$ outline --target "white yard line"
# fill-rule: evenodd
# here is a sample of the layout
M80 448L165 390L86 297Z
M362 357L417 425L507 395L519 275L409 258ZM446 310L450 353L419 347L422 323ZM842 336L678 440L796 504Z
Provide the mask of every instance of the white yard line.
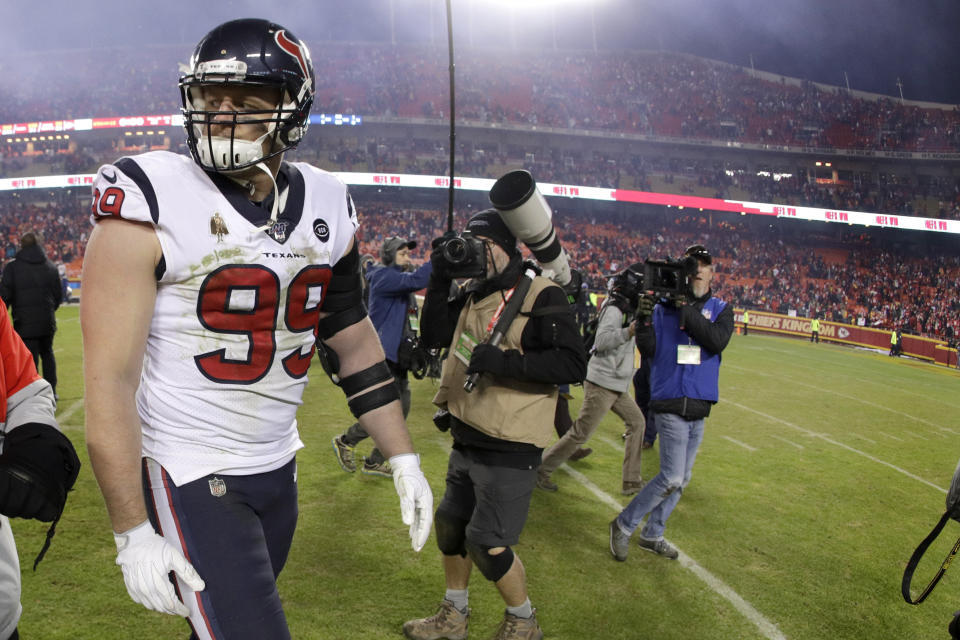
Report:
M803 445L801 445L790 440L773 434L768 434L773 438L781 441L796 448L800 449L804 449Z
M67 422L83 407L83 399L79 399L72 403L56 416L58 424L60 424L62 428L67 428Z
M943 393L919 392L903 387L896 387L895 391L921 398L927 401L935 401L940 404L953 408L960 409L960 405L953 404L943 399ZM813 371L819 374L823 372L823 363L819 356L808 356L780 349L759 349L763 351L777 351L781 353L789 353L794 359L799 358L815 361L821 366L806 366L795 362L791 363L795 366ZM881 380L873 380L861 377L838 374L843 376L844 380L856 381L883 387L886 391L890 389L889 383ZM857 368L834 362L829 365L833 368L855 369ZM952 388L945 387L937 391L952 393ZM934 370L938 373L943 373L943 367ZM948 381L955 384L955 380ZM835 370L830 373L837 373Z
M878 434L886 437L890 439L896 440L901 442L905 442L905 440L896 436L894 436L885 432L880 431L876 431Z
M735 439L726 435L722 435L721 437L747 450L752 452L757 451L757 448Z
M850 400L857 402L885 411L899 415L904 417L930 426L936 429L940 429L944 428L940 424L909 414L860 398L829 389L809 384L792 379L791 384L807 387L823 393L828 393ZM724 365L727 367L749 372L749 370L745 368L732 365Z
M618 442L611 438L607 436L603 436L593 435L590 440L596 440L608 445L618 451L623 452L623 443L622 439ZM587 444L589 444L589 439Z
M932 483L904 469L836 440L824 434L814 432L789 422L762 412L747 406L728 400L724 400L725 403L755 414L803 433L820 439L830 444L844 449L892 469L939 491L946 494L947 490Z
M750 621L767 640L787 640L778 627L738 594L730 587L678 548L680 565L689 570L706 584L709 588L732 604L734 608ZM603 491L583 474L573 469L568 464L563 464L560 468L570 475L603 503L609 506L618 513L624 508L619 501Z

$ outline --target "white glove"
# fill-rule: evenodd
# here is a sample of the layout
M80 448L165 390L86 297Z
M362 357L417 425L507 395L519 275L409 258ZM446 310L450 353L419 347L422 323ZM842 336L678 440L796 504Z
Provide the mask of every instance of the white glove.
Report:
M120 534L114 534L118 554L115 563L121 567L128 594L133 600L149 609L173 615L189 617L189 609L180 601L167 575L173 570L193 591L202 591L206 585L194 568L177 549L156 533L148 520Z
M431 530L433 514L433 498L431 490L419 464L419 455L411 453L392 456L389 461L392 470L395 487L399 496L403 523L410 526L410 534L413 549L418 552L423 548Z

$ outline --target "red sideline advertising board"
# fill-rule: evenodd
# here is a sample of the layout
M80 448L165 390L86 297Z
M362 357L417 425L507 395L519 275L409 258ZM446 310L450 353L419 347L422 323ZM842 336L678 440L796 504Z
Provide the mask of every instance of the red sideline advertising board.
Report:
M889 350L891 342L891 331L821 320L819 335L821 341L837 343L885 350ZM811 334L811 319L754 310L749 311L749 332L760 332L809 338ZM903 334L903 354L949 366L957 366L957 352L947 347L945 341ZM743 309L735 309L735 320L738 332L742 332L743 322Z

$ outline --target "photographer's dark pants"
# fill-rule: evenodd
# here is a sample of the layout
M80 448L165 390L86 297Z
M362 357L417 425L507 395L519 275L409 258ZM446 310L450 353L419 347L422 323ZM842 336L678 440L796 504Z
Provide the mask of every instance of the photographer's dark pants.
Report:
M408 371L392 361L386 359L387 365L400 387L400 393L403 416L405 420L409 413L411 404L411 394L409 388ZM361 441L370 436L358 423L354 423L342 436L342 441L353 448ZM375 447L366 460L374 464L378 464L384 462L384 455Z
M53 344L54 336L52 335L30 338L22 338L25 344L31 353L36 367L40 371L42 365L42 376L51 386L55 393L57 385L57 376L56 363L53 350Z
M652 446L657 437L657 429L652 410L649 409L650 395L650 359L645 359L641 361L641 366L634 372L633 381L634 395L636 403L643 413L645 417L645 428L643 438L643 442L645 446Z
M457 448L452 449L448 463L445 493L438 507L438 511L443 511L465 523L464 535L467 542L492 547L517 545L526 521L536 479L536 470L487 465L471 454L471 448Z

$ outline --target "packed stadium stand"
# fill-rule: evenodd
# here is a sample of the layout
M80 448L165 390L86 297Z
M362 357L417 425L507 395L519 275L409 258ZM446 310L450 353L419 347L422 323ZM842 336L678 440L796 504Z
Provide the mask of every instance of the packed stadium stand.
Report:
M960 221L960 114L955 106L913 103L780 77L686 55L658 52L532 52L521 67L508 54L466 49L457 64L457 175L494 178L516 167L528 169L538 181ZM722 295L743 307L890 328L952 341L959 333L957 297L960 264L954 235L857 227L634 205L551 200L558 229L573 263L586 273L591 288L602 289L608 275L639 259L675 256L694 241L707 243L719 257L717 284ZM322 43L312 51L319 68L316 112L361 115L360 126L313 126L304 144L291 156L331 170L444 176L449 171L446 50L440 47ZM0 124L81 118L169 114L178 113L177 64L187 55L182 47L162 46L131 50L72 51L69 74L48 68L56 58L42 54L5 59L0 77ZM79 131L67 136L6 133L0 136L0 178L93 173L99 164L158 147L182 152L184 136L177 126ZM69 264L72 277L77 279L89 226L87 189L0 191L3 256L12 257L21 232L40 229L52 260ZM363 251L376 255L381 237L398 234L419 239L418 256L423 260L429 239L445 230L445 193L360 187L353 190L363 222ZM459 220L485 204L479 196L459 197ZM104 60L111 60L111 90L105 93L98 84ZM50 83L35 82L41 68Z

